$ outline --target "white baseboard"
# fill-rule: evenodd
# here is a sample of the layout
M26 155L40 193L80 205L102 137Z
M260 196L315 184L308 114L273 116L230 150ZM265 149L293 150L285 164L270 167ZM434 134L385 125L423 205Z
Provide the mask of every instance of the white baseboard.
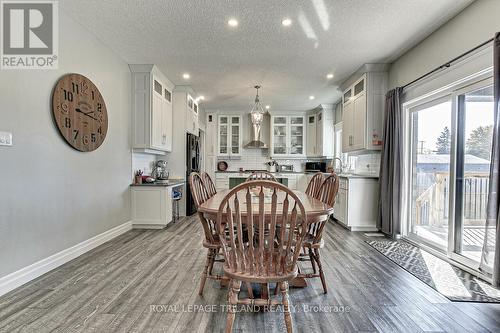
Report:
M81 255L114 238L132 229L132 221L128 221L120 225L73 246L48 257L3 277L0 277L0 296L58 267Z

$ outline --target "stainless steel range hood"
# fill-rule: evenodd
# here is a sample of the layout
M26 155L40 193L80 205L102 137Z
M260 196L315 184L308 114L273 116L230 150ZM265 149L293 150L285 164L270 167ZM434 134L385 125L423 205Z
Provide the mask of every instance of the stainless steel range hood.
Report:
M260 118L253 115L255 114L250 114L252 124L251 135L251 140L243 147L250 149L267 149L268 147L261 139L261 129L263 118L263 114L259 114L261 115L260 120L254 118Z

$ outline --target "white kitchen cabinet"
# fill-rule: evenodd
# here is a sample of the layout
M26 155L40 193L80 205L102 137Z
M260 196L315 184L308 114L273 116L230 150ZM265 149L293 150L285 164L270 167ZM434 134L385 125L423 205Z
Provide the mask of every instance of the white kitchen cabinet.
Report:
M173 108L176 119L183 117L182 121L175 124L182 127L183 132L192 134L198 136L199 134L199 121L198 117L199 107L194 97L194 91L188 86L176 86L173 92ZM185 137L182 139L185 140Z
M206 115L206 124L205 147L206 156L205 165L205 170L210 176L214 181L217 159L217 116L212 113Z
M239 115L219 115L218 120L218 151L217 155L227 157L237 157L241 156L242 142L242 117Z
M334 154L334 105L329 105L327 106L323 106L321 110L317 113L316 117L317 121L316 128L316 146L315 148L316 156L320 157L329 158L333 158Z
M317 136L316 131L317 125L316 120L317 114L307 115L307 138L306 143L307 147L306 152L307 152L307 156L317 156L317 150L316 146L317 142Z
M304 192L306 191L307 187L308 184L310 180L314 175L314 173L306 173L304 174L298 174L297 177L297 190Z
M172 138L173 132L172 123L172 90L174 86L154 65L130 65L132 76L133 134L133 150L137 151L156 154L162 154L172 151Z
M385 94L387 90L387 72L367 72L362 75L344 90L343 99L343 136L342 149L343 153L366 150L380 150L382 145L382 127L385 98Z
M187 94L187 99L186 122L186 131L197 136L199 135L199 130L198 111L199 109L198 104L194 98L189 94Z
M206 114L206 134L205 136L206 140L206 144L205 151L208 156L216 156L217 154L218 136L217 133L217 115L213 113Z
M340 179L339 189L335 203L333 217L340 223L352 231L377 231L376 223L378 215L378 179L372 178L352 177L354 178L342 177Z
M271 157L278 158L286 157L287 158L302 158L306 156L305 137L306 133L306 116L302 115L284 116L286 115L273 115L271 118Z
M324 104L318 108L308 113L307 120L307 157L314 157L333 158L334 154L334 105Z
M172 197L172 192L174 188L178 188L184 186L181 184L170 186L157 186L153 185L135 186L131 186L132 220L132 224L134 228L149 229L160 229L165 227L173 220Z
M283 174L282 173L281 178L287 178L288 180L288 188L292 190L297 190L297 176L299 175L291 174Z
M216 173L215 176L215 184L217 191L220 191L229 189L229 173Z
M351 144L352 146L351 140L353 135L354 127L354 107L353 103L349 101L343 105L342 130L342 152L345 153L351 151Z

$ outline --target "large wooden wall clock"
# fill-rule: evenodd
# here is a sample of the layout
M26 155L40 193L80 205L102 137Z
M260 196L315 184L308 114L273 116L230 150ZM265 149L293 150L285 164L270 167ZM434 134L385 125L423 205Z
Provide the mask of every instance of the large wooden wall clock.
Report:
M68 74L59 79L54 89L52 97L52 111L55 122L63 138L74 148L83 152L88 152L96 150L104 141L107 133L108 125L108 119L106 106L103 97L93 82L83 75L77 74Z

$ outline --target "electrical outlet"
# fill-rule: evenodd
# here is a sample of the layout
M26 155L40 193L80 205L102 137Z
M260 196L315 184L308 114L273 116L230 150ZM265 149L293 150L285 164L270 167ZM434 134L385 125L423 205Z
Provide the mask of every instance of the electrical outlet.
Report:
M12 146L13 142L12 141L12 133L6 132L0 132L0 146Z

